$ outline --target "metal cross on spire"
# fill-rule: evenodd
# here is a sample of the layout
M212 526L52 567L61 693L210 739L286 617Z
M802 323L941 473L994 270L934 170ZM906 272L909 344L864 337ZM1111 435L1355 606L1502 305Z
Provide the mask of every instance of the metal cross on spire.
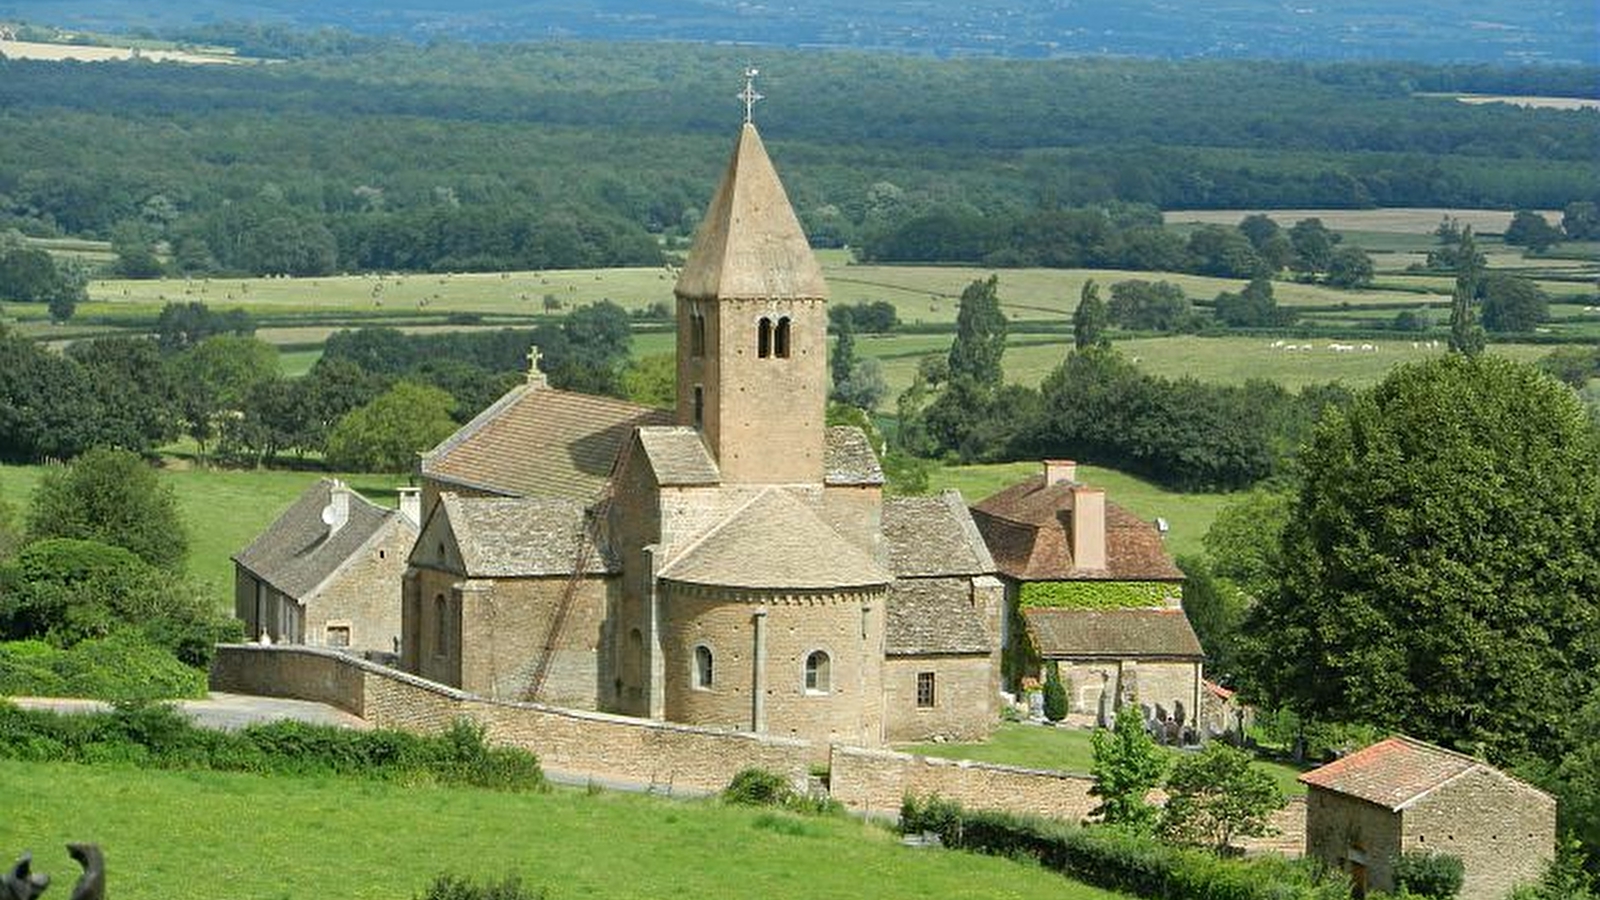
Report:
M752 66L747 66L744 72L745 78L745 86L737 97L745 103L745 120L747 124L753 122L753 109L755 102L766 98L754 89L754 80L759 74L759 70Z

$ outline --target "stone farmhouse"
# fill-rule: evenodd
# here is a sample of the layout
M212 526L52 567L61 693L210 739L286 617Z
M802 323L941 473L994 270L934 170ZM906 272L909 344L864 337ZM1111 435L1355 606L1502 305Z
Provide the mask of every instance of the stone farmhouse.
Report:
M972 513L1005 583L1008 645L1015 647L1007 677L1013 686L1024 677L1042 678L1042 665L1054 663L1068 686L1071 711L1107 725L1119 705L1138 702L1148 720L1180 727L1196 723L1203 700L1203 651L1181 606L1183 573L1175 566L1156 527L1106 500L1105 492L1077 481L1077 467L1072 461L1046 460L1042 473L975 504Z
M270 642L304 644L390 655L397 653L401 634L399 581L418 533L419 499L414 491L402 491L401 510L391 510L373 504L336 479L323 479L309 488L252 543L235 555L235 616L243 622L248 636Z
M1430 851L1458 856L1465 864L1461 900L1490 900L1508 895L1517 885L1537 882L1554 853L1557 803L1551 796L1476 759L1407 737L1398 735L1299 777L1308 787L1306 818L1306 854L1351 875L1358 897L1369 891L1394 890L1393 860L1402 853Z
M1178 603L1180 577L1155 530L1073 480L1071 464L1050 463L1045 477L1003 492L971 512L955 492L925 497L886 497L878 456L860 429L825 424L827 285L754 126L746 122L677 283L676 404L670 411L552 388L533 365L528 378L420 460L419 532L399 563L386 543L387 586L371 595L393 605L394 619L318 619L297 599L322 565L300 549L321 539L330 557L352 542L328 521L365 522L374 515L362 500L348 500L349 520L320 514L345 493L319 486L239 556L238 615L270 640L324 645L371 634L410 674L490 700L527 701L659 721L870 747L892 742L984 736L999 720L1003 650L1013 633L1070 669L1082 709L1149 692L1162 709L1196 710L1201 654ZM1100 610L1045 609L1029 592L1036 584L1118 585L1151 609L1119 610L1102 625Z

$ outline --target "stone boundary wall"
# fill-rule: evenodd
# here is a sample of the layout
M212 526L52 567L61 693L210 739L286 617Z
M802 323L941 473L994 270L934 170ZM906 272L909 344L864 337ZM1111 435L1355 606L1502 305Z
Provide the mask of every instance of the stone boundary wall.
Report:
M572 775L647 784L662 791L714 792L723 789L742 768L757 767L787 776L798 786L806 783L812 744L796 739L701 728L535 704L487 700L383 666L325 649L303 646L219 645L209 678L212 690L322 702L343 709L378 727L424 732L441 731L462 716L484 725L492 741L536 752L545 767Z
M971 809L993 809L1081 822L1098 803L1088 792L1093 781L1086 775L837 745L828 749L804 740L714 729L528 703L492 701L332 650L298 645L220 645L212 665L209 681L213 690L320 702L345 710L378 727L426 732L443 730L463 715L485 726L492 741L532 750L546 767L566 774L649 785L656 791L702 793L722 790L742 768L757 767L787 776L796 786L807 783L808 763L827 753L830 795L855 813L895 819L904 796L942 796ZM1274 851L1296 856L1303 852L1305 800L1296 797L1272 819L1279 835L1242 842L1247 852Z
M1084 775L995 764L919 756L892 751L834 746L830 761L830 791L833 797L855 811L876 816L897 816L903 797L937 795L971 809L989 809L1057 818L1072 822L1083 821L1098 802L1087 793L1093 781Z

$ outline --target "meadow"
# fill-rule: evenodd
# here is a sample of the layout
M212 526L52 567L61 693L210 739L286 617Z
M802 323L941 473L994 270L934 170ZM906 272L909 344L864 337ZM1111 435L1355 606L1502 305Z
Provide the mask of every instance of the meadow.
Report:
M97 841L106 854L109 894L123 900L260 900L312 896L393 900L418 895L436 875L448 872L485 882L516 874L528 888L548 887L551 898L763 897L771 900L874 897L883 898L1061 898L1065 900L1111 900L1119 895L1078 884L1035 866L961 853L906 848L886 827L846 817L804 818L788 813L694 801L568 789L530 795L352 780L137 770L127 767L0 762L0 783L7 786L7 816L0 817L0 848L11 857L27 848L35 852L35 867L69 885L77 870L62 848L67 841Z
M1093 750L1090 730L1068 727L1051 727L1013 722L1003 724L986 741L965 743L933 743L908 746L901 749L922 755L955 759L965 759L1037 769L1048 769L1087 774L1093 762ZM1256 759L1253 765L1272 776L1286 796L1304 795L1306 789L1297 779L1302 770L1286 764ZM1175 758L1181 751L1167 747L1166 751Z

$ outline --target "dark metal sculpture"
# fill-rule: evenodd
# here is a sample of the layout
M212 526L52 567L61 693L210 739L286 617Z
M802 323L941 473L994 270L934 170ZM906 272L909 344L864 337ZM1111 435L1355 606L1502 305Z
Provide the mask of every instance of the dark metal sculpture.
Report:
M97 844L68 844L68 854L84 868L68 900L105 900L104 860ZM48 874L31 872L32 853L24 853L10 870L0 876L0 900L35 900L49 887L50 881Z

